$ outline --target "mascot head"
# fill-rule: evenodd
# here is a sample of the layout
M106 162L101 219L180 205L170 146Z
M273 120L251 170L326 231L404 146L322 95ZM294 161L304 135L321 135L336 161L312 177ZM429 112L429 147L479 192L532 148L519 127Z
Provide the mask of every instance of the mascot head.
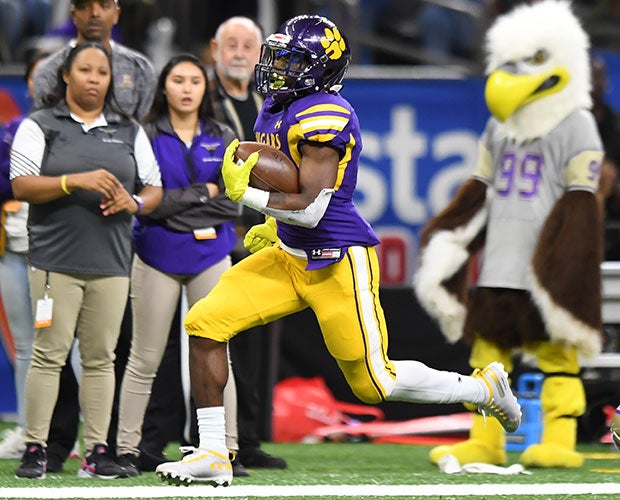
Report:
M590 90L589 39L573 12L567 0L543 0L529 5L521 5L497 19L486 34L487 66L488 77L485 90L485 98L490 112L498 119L505 134L521 142L545 135L576 109L591 107Z

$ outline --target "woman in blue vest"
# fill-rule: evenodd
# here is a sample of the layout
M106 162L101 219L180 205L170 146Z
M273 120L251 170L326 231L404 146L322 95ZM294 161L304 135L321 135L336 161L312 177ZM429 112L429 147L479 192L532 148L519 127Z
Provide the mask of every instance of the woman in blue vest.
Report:
M192 55L182 54L172 58L163 69L159 77L152 108L145 119L145 127L161 169L164 195L160 206L147 217L138 217L134 230L135 255L131 275L133 326L132 346L121 389L117 446L119 461L134 475L138 475L139 446L143 420L154 380L166 346L171 325L183 286L190 307L209 292L218 281L221 274L231 266L230 254L236 241L234 220L240 213L240 206L227 198L221 174L222 159L226 146L236 137L230 128L212 119L206 92L206 75L200 61ZM234 386L229 387L230 407L226 409L229 426L227 448L236 449L236 396Z
M22 478L44 478L46 473L46 446L52 413L57 399L60 373L77 333L81 358L80 405L83 414L86 456L77 476L111 478L126 477L125 469L117 464L106 443L115 385L113 360L129 287L129 274L132 254L131 229L133 214L151 212L160 202L162 194L160 172L150 144L143 128L114 105L110 56L101 44L85 41L73 48L59 71L55 92L47 98L45 107L33 113L20 124L13 141L10 162L10 177L15 198L29 203L29 248L28 252L30 295L35 319L35 334L32 359L26 382L26 416L24 438L26 450L15 476Z

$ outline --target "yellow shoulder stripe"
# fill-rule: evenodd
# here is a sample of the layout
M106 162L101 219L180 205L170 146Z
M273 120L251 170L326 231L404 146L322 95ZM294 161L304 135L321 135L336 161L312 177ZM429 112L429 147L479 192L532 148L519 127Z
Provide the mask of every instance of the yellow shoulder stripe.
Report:
M305 115L315 113L328 111L342 113L349 115L352 113L345 108L341 106L334 104L320 104L318 105L312 106L296 114L296 117L299 118Z
M329 130L342 131L349 121L347 118L336 116L321 116L306 119L302 119L299 123L304 133L311 132L317 130Z

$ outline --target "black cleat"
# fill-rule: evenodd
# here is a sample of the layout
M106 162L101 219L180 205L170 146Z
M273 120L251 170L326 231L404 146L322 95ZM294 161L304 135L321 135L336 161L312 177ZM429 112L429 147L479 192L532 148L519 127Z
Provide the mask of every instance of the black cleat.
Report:
M285 469L287 465L286 461L282 458L273 456L258 448L248 448L242 449L238 452L239 459L244 466L250 469L254 468L275 469Z

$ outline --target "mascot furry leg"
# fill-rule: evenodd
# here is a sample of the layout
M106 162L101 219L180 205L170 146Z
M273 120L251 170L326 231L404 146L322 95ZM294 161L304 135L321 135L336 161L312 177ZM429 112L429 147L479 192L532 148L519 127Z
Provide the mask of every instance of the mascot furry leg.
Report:
M486 418L477 412L472 415L472 426L468 440L452 445L445 445L436 447L431 450L429 457L432 463L437 464L442 457L449 454L455 456L461 464L476 462L488 463L495 465L502 465L506 462L505 441L505 431L496 419ZM486 366L487 362L498 361L502 362L507 372L511 372L513 368L510 353L478 337L473 344L470 359L470 366L477 368ZM476 409L467 407L472 411Z
M543 342L536 351L538 365L545 375L545 380L542 387L541 398L541 404L543 415L543 430L541 443L529 446L520 457L520 461L523 465L531 467L556 468L577 468L582 466L584 459L582 455L575 451L577 432L577 418L585 412L586 406L586 399L582 381L579 376L579 367L577 351L573 348L566 348L557 344Z

